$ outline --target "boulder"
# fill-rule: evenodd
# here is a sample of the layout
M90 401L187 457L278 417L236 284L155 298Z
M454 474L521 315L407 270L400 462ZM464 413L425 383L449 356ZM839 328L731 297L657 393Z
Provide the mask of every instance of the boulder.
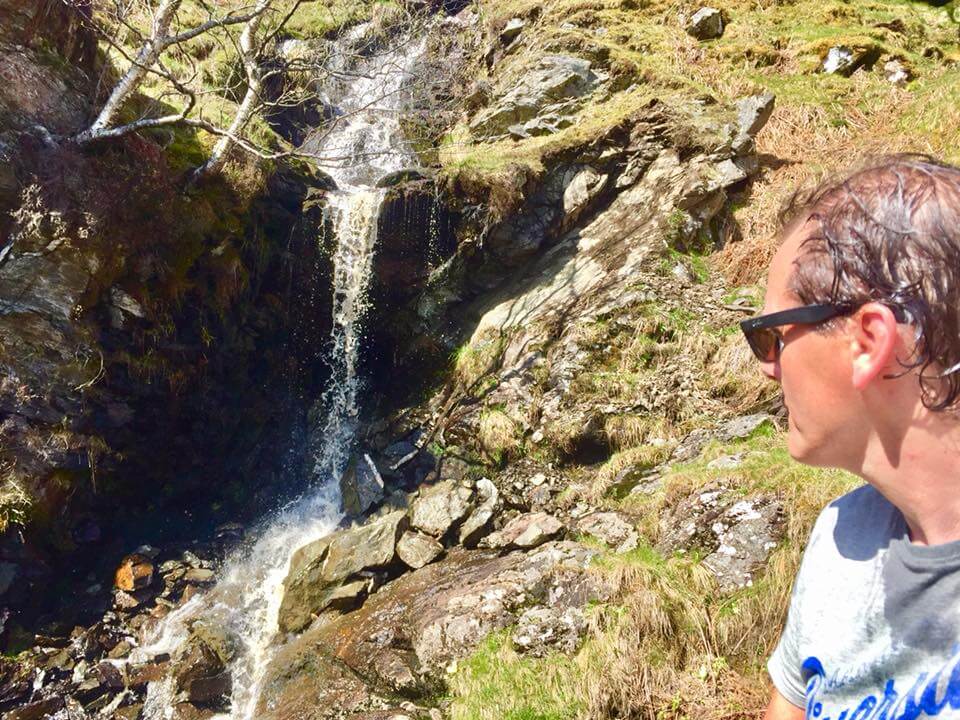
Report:
M500 42L505 45L509 45L512 41L518 37L526 26L526 22L520 18L515 17L511 19L500 33L499 38Z
M611 591L588 569L595 551L573 542L551 542L532 551L501 555L489 551L454 548L443 559L400 577L369 598L361 609L317 626L279 649L268 668L256 716L262 720L296 717L327 718L314 708L327 706L335 698L347 708L355 708L377 697L378 687L410 696L433 691L444 678L451 663L468 655L490 633L515 625L518 614L531 605L567 609L608 597ZM369 685L355 684L362 677ZM343 672L353 679L343 680Z
M665 555L681 552L695 551L704 556L703 564L713 573L722 592L729 592L751 584L754 573L763 566L771 551L783 536L783 509L781 503L773 497L763 495L744 499L733 490L718 482L691 493L662 514L657 549Z
M522 548L533 548L559 536L564 532L564 525L555 517L542 512L534 512L521 515L508 522L502 529L487 536L480 542L480 546L499 549Z
M114 583L116 588L123 591L131 592L145 588L151 584L153 577L154 567L152 562L145 556L138 554L132 554L125 557L116 571Z
M432 562L442 554L444 549L442 545L431 536L418 532L406 531L397 544L397 553L401 560L412 569L418 569Z
M821 64L820 70L826 74L837 74L845 76L849 76L861 68L870 68L876 63L882 53L882 49L876 45L871 45L860 47L851 47L843 45L838 45L829 49Z
M352 458L346 470L340 480L341 494L344 511L349 515L356 516L361 515L374 505L382 500L384 496L384 482L375 464L368 454L364 454Z
M609 547L614 548L617 553L623 553L634 549L638 546L639 536L634 526L617 513L613 512L597 512L585 516L577 522L577 530L600 540Z
M487 531L491 520L499 507L499 491L492 481L485 477L477 481L476 488L478 500L476 505L463 523L459 531L459 543L466 547L475 547Z
M190 636L178 653L178 657L172 667L172 676L178 690L184 693L190 701L203 704L220 705L228 698L231 688L231 677L226 665L233 656L232 645L222 630L202 623L194 623Z
M512 642L515 650L519 653L541 658L555 651L571 654L579 648L587 629L587 622L582 610L578 607L559 608L555 607L535 607L525 611L518 619L517 625L512 634Z
M719 10L709 7L703 7L698 10L690 17L685 26L685 29L688 34L699 40L705 40L714 39L722 36L724 29L724 24L722 14Z
M366 580L361 585L352 584L340 589L346 580L363 570L387 566L394 561L398 540L408 525L406 512L399 510L355 528L339 531L300 549L295 553L284 586L284 593L278 617L279 628L285 632L296 632L307 626L316 614L327 608L340 609L354 605L367 591Z
M433 486L424 489L412 503L410 510L410 522L412 526L434 537L443 537L458 523L465 517L472 507L473 489L464 483L450 480L440 482Z
M591 68L591 63L584 59L560 55L550 55L544 57L522 77L518 84L489 107L481 111L470 123L471 132L478 136L494 136L504 134L510 126L525 123L560 102L568 112L576 107L579 101L593 90L597 79Z
M775 96L771 93L765 93L741 98L736 104L737 120L736 124L737 128L733 144L733 148L736 152L740 152L749 147L752 140L768 121L771 116L775 106Z

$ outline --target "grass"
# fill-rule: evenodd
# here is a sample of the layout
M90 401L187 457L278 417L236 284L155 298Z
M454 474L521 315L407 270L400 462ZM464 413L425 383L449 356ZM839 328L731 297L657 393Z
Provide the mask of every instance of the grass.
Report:
M510 649L506 634L492 637L449 679L453 718L535 717L556 718L630 717L660 719L760 717L768 695L764 663L779 635L792 583L812 521L831 499L857 486L858 480L842 472L804 467L789 459L782 433L766 427L742 442L711 445L697 461L676 467L664 476L662 489L652 497L626 499L620 507L632 517L645 536L640 548L619 556L605 551L592 569L616 590L612 602L590 609L590 628L584 645L573 657L554 655L537 661L520 657ZM739 492L776 494L787 510L786 534L764 571L751 586L728 595L719 594L711 575L695 556L663 558L654 548L659 517L674 502L722 477ZM744 453L744 463L735 469L718 471L706 467L711 459L734 452ZM654 458L626 454L614 457L597 475L611 476L617 468Z

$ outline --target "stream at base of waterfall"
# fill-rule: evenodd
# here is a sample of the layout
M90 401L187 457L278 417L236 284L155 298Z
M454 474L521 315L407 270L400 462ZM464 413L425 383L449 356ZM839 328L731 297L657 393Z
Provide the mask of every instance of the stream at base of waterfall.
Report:
M330 381L321 399L322 419L313 432L320 439L308 490L263 522L253 544L227 561L215 588L195 597L163 620L131 655L133 662L143 662L163 653L174 654L188 639L191 625L199 621L221 628L236 645L228 670L231 677L230 711L217 717L244 720L253 719L263 678L278 637L277 617L291 557L297 549L332 532L341 520L339 479L349 460L358 419L363 381L359 372L369 280L376 246L379 211L386 191L375 187L377 179L411 164L412 159L403 139L399 119L424 42L398 36L387 48L369 52L368 25L359 25L333 44L324 101L341 113L334 123L318 130L303 143L307 151L332 160L322 164L340 188L328 194L326 212L337 239L333 265L333 326L324 357L330 368ZM148 720L170 718L177 691L175 679L170 676L149 684L142 716Z

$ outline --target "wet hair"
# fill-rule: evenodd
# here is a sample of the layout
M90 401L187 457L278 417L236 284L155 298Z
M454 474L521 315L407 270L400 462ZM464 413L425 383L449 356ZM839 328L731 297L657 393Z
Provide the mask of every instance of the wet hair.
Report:
M960 402L960 169L924 155L899 155L876 159L845 178L825 182L811 190L793 195L780 214L784 224L802 223L804 218L814 224L814 230L803 240L790 282L790 288L804 304L844 302L859 305L873 300L901 310L914 328L914 346L909 357L899 359L904 374L918 368L923 404L932 410L956 409Z

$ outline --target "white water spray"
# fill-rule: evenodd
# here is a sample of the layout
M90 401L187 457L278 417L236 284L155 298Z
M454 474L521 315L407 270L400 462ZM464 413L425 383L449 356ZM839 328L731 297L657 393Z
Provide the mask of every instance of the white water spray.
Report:
M335 80L328 89L328 100L342 111L343 121L304 143L306 149L324 157L338 158L327 168L341 190L329 194L327 211L338 238L333 264L333 326L329 343L330 380L321 402L325 415L318 432L322 442L314 463L314 489L282 509L264 525L257 540L247 552L229 559L216 587L170 614L130 659L134 662L148 661L159 653L175 653L189 637L190 625L198 619L224 629L237 645L231 666L232 690L230 713L217 717L238 720L254 719L261 687L278 639L278 617L283 585L293 552L335 530L341 518L338 480L349 460L357 426L362 379L358 373L364 318L368 307L367 292L377 238L378 217L385 191L372 186L380 177L408 165L410 157L405 148L398 119L405 87L424 45L403 47L402 40L396 48L369 56L354 68L349 81ZM142 716L148 720L162 720L170 716L176 698L171 677L150 685ZM368 31L361 25L344 37L343 57L356 57L355 47Z

